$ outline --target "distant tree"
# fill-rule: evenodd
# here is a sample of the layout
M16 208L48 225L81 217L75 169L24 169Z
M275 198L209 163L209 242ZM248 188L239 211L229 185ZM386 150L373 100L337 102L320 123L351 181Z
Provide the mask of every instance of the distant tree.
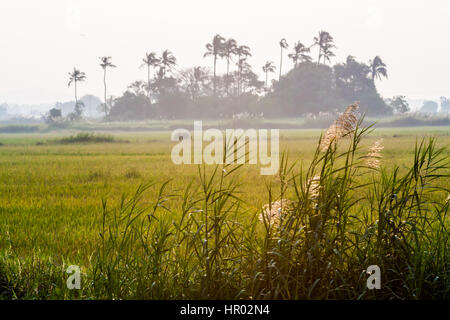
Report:
M151 118L156 117L156 113L151 107L150 101L144 91L140 89L138 93L134 89L125 91L122 96L114 99L111 105L111 109L108 116L110 120L139 120Z
M344 91L346 91L351 95L360 91L367 89L367 87L372 87L372 83L370 81L367 76L370 71L369 66L363 63L358 63L354 57L350 55L346 59L346 63L337 64L334 66L334 70L336 81L336 86Z
M294 51L287 56L291 59L292 59L294 63L294 67L297 67L298 62L299 63L305 62L309 62L311 61L311 57L306 53L310 53L310 49L300 42L297 42L294 47Z
M84 104L82 101L79 101L79 102L75 104L74 110L70 113L69 113L67 117L69 121L78 121L82 119L82 115L84 110L85 105Z
M226 41L223 45L222 55L227 61L226 83L226 94L228 97L229 93L229 71L230 61L232 60L232 56L237 54L237 41L231 38L227 40Z
M172 52L168 50L164 50L161 57L159 65L160 65L160 69L158 75L161 78L165 78L167 71L172 69L176 64L176 59Z
M450 113L450 99L443 96L441 97L440 98L440 107L441 105L440 112L443 113Z
M73 72L69 72L69 79L68 86L69 88L72 83L74 84L75 96L75 104L74 111L71 118L74 120L79 119L77 118L81 117L82 111L83 106L79 103L77 95L77 82L82 82L86 80L86 76L85 73L75 68L74 68Z
M420 110L421 112L426 113L436 113L438 109L438 105L435 101L427 100L426 102L425 100Z
M264 87L264 81L259 81L258 76L254 73L250 64L248 63L246 58L241 58L237 64L239 71L240 69L241 85L240 83L241 90L241 94L246 93L255 94L260 92Z
M334 57L335 55L330 49L326 48L323 52L322 57L323 55L324 60L324 64L326 64L326 61L330 62L331 57Z
M400 96L395 96L391 99L388 99L388 102L390 106L395 112L400 113L405 113L410 111L409 103L406 100L405 96Z
M204 53L203 57L213 56L213 80L214 96L216 96L217 90L216 86L217 88L216 70L217 58L223 56L223 52L225 40L225 38L224 38L218 34L216 34L213 39L211 43L207 43L205 47L206 47L207 51Z
M44 119L46 123L51 125L61 121L63 120L62 116L62 112L61 109L59 109L55 107L55 108L50 109L48 113L44 117Z
M334 41L333 37L327 32L325 31L320 31L317 37L314 37L314 45L319 46L318 64L320 64L320 61L323 56L324 60L324 64L326 64L326 61L330 61L331 56L332 57L336 55L330 50L334 48L335 48Z
M245 69L245 72L243 72L243 77L242 82L243 92L247 94L252 94L254 95L259 94L264 87L264 81L260 81L258 78L257 74L252 71L251 67Z
M62 118L62 113L61 109L53 108L49 110L49 116L54 119L57 118Z
M274 73L276 69L276 68L273 62L272 61L268 61L263 65L262 69L265 74L266 79L265 80L265 84L266 90L268 87L268 73Z
M174 119L186 117L190 115L189 108L191 101L188 93L182 90L182 82L177 78L172 77L168 77L163 79L157 79L157 86L159 89L156 96L157 97L156 101L157 101L154 109L158 110L158 114L166 119Z
M282 67L283 53L283 49L287 49L288 48L288 44L285 38L282 38L279 43L280 47L280 63L279 76L279 80L281 79L282 71Z
M209 77L207 69L199 66L193 68L185 70L181 72L182 80L182 85L187 93L188 92L192 100L195 102L202 93L206 94L206 93L209 89Z
M364 63L356 61L355 57L351 56L348 56L345 63L336 64L333 68L335 79L335 86L338 97L342 99L342 104L349 104L355 101L361 101L361 111L373 115L388 114L392 112L392 110L381 97L377 91L375 86L368 76L370 72L370 67Z
M131 90L136 96L139 95L143 95L144 93L145 83L144 85L143 81L138 80L136 81L135 81L128 86L127 89Z
M376 78L380 80L381 80L381 76L386 78L388 77L386 65L378 55L374 59L369 61L370 73L372 81L374 83Z
M248 72L248 70L251 70L251 65L247 62L247 58L245 57L241 58L240 58L236 64L238 68L238 77L239 81L238 90L238 96L242 92L244 79L244 74Z
M103 78L104 84L104 107L105 117L106 117L108 112L107 95L106 73L106 69L109 67L113 68L117 67L111 62L111 57L109 56L99 57L100 61L100 65L103 69L104 73L104 80Z
M287 116L289 117L294 116L298 117L306 113L312 113L317 114L320 112L330 111L334 109L342 103L334 88L333 70L327 66L310 63L301 63L298 67L291 70L278 81L273 84L273 89L264 96L261 101L261 109L265 115L274 117Z
M140 68L145 67L147 67L147 95L149 99L150 101L151 99L150 93L151 91L151 67L155 68L159 65L160 61L159 57L158 59L155 52L149 52L151 53L146 53L144 58L142 59L143 63L140 67Z
M250 48L248 46L244 45L239 45L236 50L236 54L238 58L237 64L238 68L237 81L237 94L239 97L241 90L242 70L241 66L243 66L247 62L246 58L250 56L251 56Z

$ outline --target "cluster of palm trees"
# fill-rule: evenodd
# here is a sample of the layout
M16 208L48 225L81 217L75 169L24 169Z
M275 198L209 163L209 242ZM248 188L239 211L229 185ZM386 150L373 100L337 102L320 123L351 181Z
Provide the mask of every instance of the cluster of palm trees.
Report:
M313 60L309 54L312 47L318 46L319 50L317 64L320 64L321 59L323 58L323 63L330 62L331 57L336 55L331 51L335 47L333 38L328 31L319 31L318 36L314 37L314 42L309 46L304 45L302 42L298 41L295 44L293 48L293 52L288 54L288 57L293 61L295 69L298 64L305 62L310 62ZM288 49L289 45L286 39L282 38L279 43L280 49L280 55L279 80L281 79L282 73L283 54L283 50ZM267 63L263 67L263 71L268 70ZM269 72L274 72L273 68L271 68Z
M159 67L158 77L164 78L168 70L170 70L176 63L176 59L172 53L168 50L164 50L161 55L161 57L157 57L155 52L146 53L141 66L141 68L146 66L148 71L147 76L147 94L150 100L151 77L151 73L150 71L152 67ZM103 108L106 118L109 108L107 98L107 89L106 74L107 68L116 68L116 65L113 64L111 60L111 56L99 57L100 62L100 66L103 70L104 94L104 99ZM80 105L78 101L77 90L77 83L82 82L86 80L86 74L75 67L72 72L69 72L69 80L68 87L73 83L75 92L75 109L80 111Z
M213 78L212 80L214 96L217 96L217 64L219 59L225 59L226 63L225 89L226 95L228 98L230 85L230 67L232 62L236 61L237 70L235 83L237 88L237 96L239 96L242 90L242 73L251 70L251 66L248 62L248 58L252 55L249 47L245 45L239 45L236 40L231 38L227 39L217 33L210 42L206 44L206 51L202 57L212 57L213 61ZM302 63L314 61L310 55L312 47L318 47L318 55L317 64L331 62L331 58L335 56L333 50L335 47L333 38L328 31L319 31L318 35L313 38L313 43L309 46L304 45L302 42L298 41L294 44L293 51L288 54L288 58L292 60L295 68ZM151 83L152 79L151 72L152 68L157 71L156 76L160 79L164 79L168 71L172 71L177 64L175 56L168 50L164 50L160 56L153 52L146 53L142 61L140 68L147 68L147 84L145 85L148 98L151 102ZM386 66L379 56L369 62L371 80L374 81L383 77L387 77L387 71ZM107 98L107 83L106 81L107 69L116 67L112 62L110 56L99 57L100 61L100 65L103 70L104 92L104 104L103 104L105 116L107 116L109 108ZM75 106L78 107L77 87L77 83L86 80L86 74L75 68L69 75L70 76L69 87L73 82L75 90ZM280 50L279 75L278 80L281 80L282 74L284 51L288 49L289 45L286 39L282 38L279 42ZM267 91L269 86L268 81L268 74L276 72L276 67L273 61L267 61L262 67L265 77L265 86ZM194 68L195 74L201 78L203 74L201 66Z
M154 69L159 68L158 74L157 74L159 78L163 79L166 75L168 70L172 70L173 67L176 66L176 59L172 52L166 49L162 53L159 58L155 52L146 53L142 61L143 63L140 68L147 67L147 94L149 99L151 99L150 95L151 89L151 68L153 67Z
M211 42L206 44L206 51L203 56L206 57L213 56L213 88L214 96L217 96L217 73L216 68L218 59L222 58L226 59L227 64L226 73L226 95L229 96L229 89L230 81L229 77L230 71L230 64L235 56L237 60L236 64L238 68L238 96L241 90L241 81L242 73L245 69L250 67L246 59L251 55L250 48L245 45L239 45L235 39L226 39L217 33L213 38Z
M327 61L330 62L331 57L335 56L332 50L335 46L333 37L329 33L325 31L320 31L318 36L314 37L314 42L309 46L304 45L302 42L298 41L294 44L293 51L287 55L292 60L295 68L301 63L306 62L310 62L313 60L309 54L312 47L317 46L319 47L319 50L317 64L319 64L322 58L325 65ZM282 76L283 58L283 51L288 49L289 45L286 39L282 38L279 42L280 50L279 77L278 79L280 80ZM273 61L268 61L263 65L262 69L266 76L266 89L268 86L268 73L273 73L277 70Z
M78 101L77 90L77 83L82 82L86 80L86 74L75 67L72 72L69 72L69 80L68 87L73 83L75 92L75 113L79 116L81 112L81 107ZM103 106L104 110L106 116L108 112L107 97L107 93L106 72L107 68L113 68L117 67L111 62L111 56L102 56L104 57L99 57L100 61L100 66L102 67L104 74L103 80L104 84L104 102Z

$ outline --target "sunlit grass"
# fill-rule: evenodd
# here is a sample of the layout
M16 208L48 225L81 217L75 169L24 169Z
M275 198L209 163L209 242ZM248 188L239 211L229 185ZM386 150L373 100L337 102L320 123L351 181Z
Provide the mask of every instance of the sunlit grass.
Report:
M38 280L44 282L42 292L53 297L77 297L63 289L53 290L52 286L64 286L64 274L54 274L54 280L44 278L46 273L55 266L77 264L86 269L94 265L93 255L102 244L101 232L103 223L102 199L108 199L108 207L118 208L123 194L133 195L140 184L153 183L140 199L139 205L153 206L162 183L171 180L165 187L164 195L172 201L163 202L168 210L158 211L158 220L151 228L156 234L146 236L152 237L169 228L172 220L177 221L182 213L179 209L186 200L182 196L191 181L202 184L197 165L175 166L170 159L171 142L169 132L139 133L115 132L116 143L80 143L63 145L48 143L68 136L68 133L1 135L0 140L4 145L0 147L0 261L8 261L11 271L0 269L3 278L16 274L10 280L20 286L26 278L21 279L14 266L21 260L32 270L36 259L45 264L52 262ZM384 138L382 165L388 172L398 165L400 174L405 174L412 167L417 136L438 136L437 147L445 147L442 156L447 158L450 154L448 147L450 140L448 128L378 129L363 139L356 154L360 156L366 153L370 145L380 137ZM273 200L280 197L295 198L295 191L291 188L285 191L281 189L282 181L277 177L260 177L258 166L246 165L238 170L239 190L237 194L242 201L241 208L236 212L234 207L229 213L235 222L250 227L239 236L244 243L254 237L252 223L261 207L269 202L267 185L271 183ZM288 163L299 162L293 169L293 174L305 173L309 165L314 159L320 130L286 130L281 133L280 148L289 154ZM172 288L173 296L168 290L150 293L143 287L139 287L140 292L108 292L91 288L85 292L85 297L135 297L162 298L181 297L182 288ZM224 267L230 273L229 267L241 268L233 278L244 287L247 283L245 266L233 263ZM173 275L158 262L153 261L153 266L159 265L159 286L166 286ZM149 285L150 270L131 270L124 277L132 276L131 272L138 272L142 280L141 286ZM220 281L206 285L199 279L191 278L201 284L201 291L210 293ZM443 191L433 196L436 201L443 203L447 195ZM437 187L448 188L448 179L441 179L435 182ZM179 276L192 268L193 261L187 260L186 270L179 270ZM273 291L266 297L295 298L306 296L276 296ZM185 294L191 293L191 297L201 297L200 293L185 289ZM250 293L248 288L241 294L245 299L256 292ZM214 166L206 167L206 177L212 174ZM264 227L260 225L254 232L262 235ZM234 288L228 288L229 298L234 298ZM364 204L356 204L362 212L368 209ZM360 183L370 182L370 177L366 175ZM345 140L341 147L344 151L349 142ZM93 277L102 275L104 270L98 274L91 270ZM112 257L104 257L100 264L105 263ZM127 279L120 280L124 287L127 283ZM24 287L24 291L32 287L35 283ZM154 290L163 290L156 285ZM120 143L124 139L131 143ZM26 291L25 296L32 294Z

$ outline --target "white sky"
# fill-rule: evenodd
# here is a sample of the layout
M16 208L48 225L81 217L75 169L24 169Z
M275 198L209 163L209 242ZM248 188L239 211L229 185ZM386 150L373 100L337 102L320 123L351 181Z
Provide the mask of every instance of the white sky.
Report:
M402 94L410 98L423 98L436 99L443 95L450 96L450 39L448 35L450 28L450 1L442 0L376 0L326 0L316 1L286 0L228 0L224 1L206 0L129 0L125 1L103 0L0 0L0 102L35 104L73 99L73 88L67 88L68 73L75 66L86 73L87 81L79 86L79 96L89 93L103 97L102 71L98 64L98 56L109 55L118 68L109 70L108 81L111 95L120 95L129 83L146 77L145 70L138 69L145 52L171 49L182 68L197 65L211 66L211 59L203 59L204 47L217 32L225 37L234 37L239 43L251 46L253 56L250 61L256 71L262 75L261 66L267 59L279 63L279 40L284 37L291 46L298 40L309 45L319 30L329 31L335 37L337 57L333 61L342 61L350 54L365 62L379 54L388 65L389 79L378 83L379 91L386 97ZM286 62L285 67L291 67L291 62Z

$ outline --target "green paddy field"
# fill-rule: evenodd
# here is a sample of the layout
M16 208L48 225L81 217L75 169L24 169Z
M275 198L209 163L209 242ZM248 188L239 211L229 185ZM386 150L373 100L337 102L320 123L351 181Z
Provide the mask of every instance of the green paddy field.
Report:
M407 127L402 128L380 128L361 139L356 155L362 156L377 139L383 138L382 167L387 176L398 166L398 176L405 175L414 166L415 147L423 138L436 137L436 149L444 148L436 158L443 159L438 165L431 160L430 167L440 166L438 179L430 179L430 185L438 188L424 203L425 208L420 214L427 217L423 239L417 233L416 226L400 232L399 224L385 233L394 232L411 255L406 258L400 249L393 249L393 240L375 233L372 241L362 242L362 237L369 237L383 201L375 196L383 184L386 192L389 178L373 188L373 180L381 179L382 173L377 171L354 177L362 187L345 193L346 201L329 207L327 213L345 215L346 230L328 228L319 232L341 236L334 240L317 238L317 243L323 242L323 248L314 247L308 234L298 235L277 226L272 231L258 219L262 206L283 197L300 202L302 197L295 191L303 182L294 183L279 176L260 176L258 165L245 165L220 181L220 169L209 185L214 166L200 168L196 165L174 165L169 155L175 143L170 141L170 132L110 132L115 141L104 143L58 143L60 139L77 133L65 131L53 133L0 134L0 299L23 298L67 298L168 299L189 298L298 299L307 298L390 299L449 298L448 208L450 127ZM280 148L288 157L286 168L296 162L289 175L295 175L301 181L300 173L306 174L315 154L321 130L282 130L280 134ZM390 254L393 260L386 261L388 289L375 292L365 290L364 264ZM82 290L65 289L66 268L70 264L80 265L83 273ZM391 212L407 212L412 215L417 204L406 199L403 208L395 207ZM414 197L415 188L401 187L394 197ZM324 192L342 172L330 170L330 180L323 187ZM312 214L300 205L293 211L306 216ZM188 218L200 211L209 213L187 223ZM351 203L360 194L368 195L366 201ZM326 270L318 270L315 263L323 265L334 264ZM283 242L295 241L295 247L283 248ZM139 186L149 184L148 189L136 195ZM340 149L346 150L350 142L344 141ZM407 259L409 266L399 265L399 261ZM336 224L335 217L322 224ZM313 220L298 218L307 225ZM413 223L421 221L414 212ZM328 194L331 200L337 195ZM338 250L337 256L329 257Z

